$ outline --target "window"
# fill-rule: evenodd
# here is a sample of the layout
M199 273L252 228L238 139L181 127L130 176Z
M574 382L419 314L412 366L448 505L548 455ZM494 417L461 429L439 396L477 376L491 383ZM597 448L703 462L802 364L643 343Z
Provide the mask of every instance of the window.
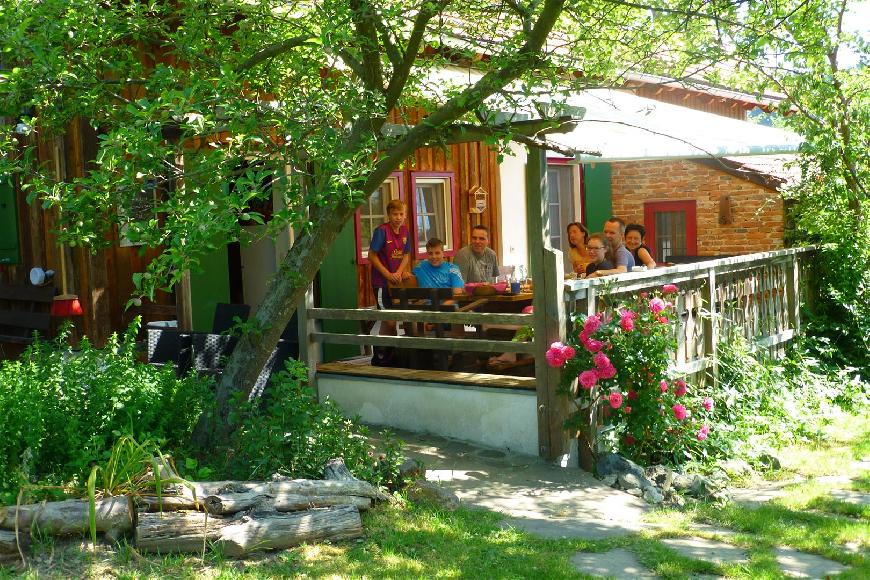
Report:
M647 230L646 242L660 261L668 261L673 256L690 256L697 255L696 223L696 202L692 200L672 202L651 202L645 204L645 223Z
M416 243L418 259L426 256L425 244L428 240L434 237L438 238L444 242L445 255L451 255L457 250L458 236L458 226L455 208L456 203L453 185L453 173L438 173L418 172L412 174L412 187L414 194L411 219L414 225L412 235Z
M566 229L568 224L577 220L579 204L575 204L575 199L579 199L578 181L579 166L567 164L564 159L549 159L547 168L549 224L550 230L550 242L552 248L567 251Z
M370 197L365 205L360 208L356 215L356 226L358 255L357 260L360 264L367 263L370 242L374 230L385 221L386 207L391 199L403 199L402 182L402 173L392 173ZM406 220L410 219L409 215Z

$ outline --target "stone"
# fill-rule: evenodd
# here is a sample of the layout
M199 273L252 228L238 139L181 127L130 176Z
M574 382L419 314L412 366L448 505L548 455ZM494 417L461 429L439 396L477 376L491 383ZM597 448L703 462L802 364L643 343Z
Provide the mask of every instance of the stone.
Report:
M625 473L631 473L639 477L645 477L643 469L635 463L615 453L604 453L599 456L596 465L596 474L600 476Z
M614 549L604 553L593 553L581 552L571 557L571 563L580 573L624 580L629 580L637 578L657 578L655 574L640 563L632 552L622 549Z
M714 562L718 564L731 563L748 563L748 554L744 549L722 542L693 537L687 538L676 538L662 539L661 543L685 556L698 560Z
M849 567L816 555L805 553L788 547L778 547L774 549L774 554L778 563L786 576L797 578L824 578L844 572Z
M673 473L672 482L672 487L679 491L688 491L694 484L696 476L693 474L677 473Z
M769 453L762 453L757 459L759 463L763 468L773 470L777 470L781 468L781 461L775 456Z
M423 477L425 473L425 470L422 462L409 458L405 458L403 462L399 465L398 471L401 478L405 480L410 480L419 479Z
M617 482L618 476L617 474L607 474L609 475L599 476L597 479L604 485L610 487L614 487Z
M662 502L664 498L662 493L654 486L646 488L643 492L643 496L644 500L651 504L658 504Z
M649 486L644 486L642 480L636 475L632 473L622 473L618 475L617 480L619 487L623 489L638 488L648 487Z
M437 483L424 480L419 480L407 488L407 497L413 501L424 501L433 502L451 511L459 507L460 501L457 495L453 492L443 487Z
M630 494L631 495L641 497L643 493L642 489L638 487L630 487L632 488L627 488L625 489L626 493Z
M734 477L741 477L751 475L753 472L751 465L746 461L739 459L732 459L719 464L719 466L727 475Z
M673 470L665 466L659 465L655 465L646 469L645 474L648 479L664 492L668 492L672 485L674 477Z

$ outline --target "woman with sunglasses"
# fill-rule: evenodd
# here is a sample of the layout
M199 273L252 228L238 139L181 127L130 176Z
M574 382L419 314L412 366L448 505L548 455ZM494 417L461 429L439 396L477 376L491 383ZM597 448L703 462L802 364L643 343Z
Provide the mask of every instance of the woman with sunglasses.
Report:
M609 256L609 244L605 235L601 233L590 234L585 247L589 263L586 268L586 277L598 277L597 270L609 270L614 269L613 263Z

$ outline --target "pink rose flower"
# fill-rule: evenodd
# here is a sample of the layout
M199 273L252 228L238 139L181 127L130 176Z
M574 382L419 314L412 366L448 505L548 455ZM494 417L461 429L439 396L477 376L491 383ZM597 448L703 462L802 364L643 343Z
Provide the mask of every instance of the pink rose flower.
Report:
M632 407L630 406L625 406L624 409L623 409L626 414L630 414L632 411Z
M627 394L627 398L632 401L637 399L638 395L637 391L633 390L629 390Z
M602 350L604 346L602 342L595 339L590 338L583 342L584 347L591 353L596 353Z
M568 345L563 345L561 350L562 356L566 361L571 360L576 355L576 351L572 346Z
M714 407L714 401L711 397L707 396L705 396L702 401L702 404L703 408L707 411L712 411Z
M611 365L610 359L604 353L600 352L593 356L593 363L597 369L601 369Z
M638 295L642 298L645 299L649 296L648 292L644 292L646 291L642 292Z
M629 446L634 445L636 441L635 437L629 434L623 438L624 443Z
M623 401L623 397L621 393L617 392L614 392L609 395L609 402L610 406L614 409L618 409L622 405Z
M601 327L602 321L600 315L596 314L588 317L585 321L583 329L585 333L590 335L595 332Z
M662 292L665 294L675 293L679 291L676 285L672 284L665 284L662 288Z
M658 298L653 298L649 303L649 308L654 314L658 314L660 312L665 309L666 305L662 299Z
M674 404L672 410L674 415L677 420L682 421L686 419L687 415L687 410L684 406L679 404Z
M590 389L597 383L598 379L598 375L595 370L587 370L580 373L578 377L579 382L584 389Z
M669 319L667 317L663 316L660 316L656 317L657 322L662 323L660 324L665 324L669 323Z
M675 380L674 392L675 396L680 397L686 395L687 391L687 385L685 381L681 379Z
M564 345L559 342L554 342L547 351L545 355L546 360L549 366L556 368L563 367L566 361L563 355L563 351Z
M629 317L622 317L620 320L620 326L624 332L630 332L634 330L635 324L633 318Z
M704 424L699 430L696 436L698 441L704 441L708 437L710 429L708 425Z
M602 379L609 379L615 377L617 373L616 367L611 364L609 364L603 368L598 369L598 376Z
M663 393L667 392L668 388L668 384L666 380L662 379L659 384L661 392Z

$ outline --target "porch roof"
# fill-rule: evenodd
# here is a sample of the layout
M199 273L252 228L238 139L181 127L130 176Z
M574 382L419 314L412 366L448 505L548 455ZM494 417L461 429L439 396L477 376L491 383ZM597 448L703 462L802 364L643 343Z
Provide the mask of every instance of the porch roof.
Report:
M579 151L572 163L607 162L769 155L796 152L803 140L801 136L790 131L725 117L637 96L627 92L609 89L592 89L570 96L567 104L585 109L585 116L570 133L550 135L547 140ZM602 156L590 155L583 151L598 151Z

